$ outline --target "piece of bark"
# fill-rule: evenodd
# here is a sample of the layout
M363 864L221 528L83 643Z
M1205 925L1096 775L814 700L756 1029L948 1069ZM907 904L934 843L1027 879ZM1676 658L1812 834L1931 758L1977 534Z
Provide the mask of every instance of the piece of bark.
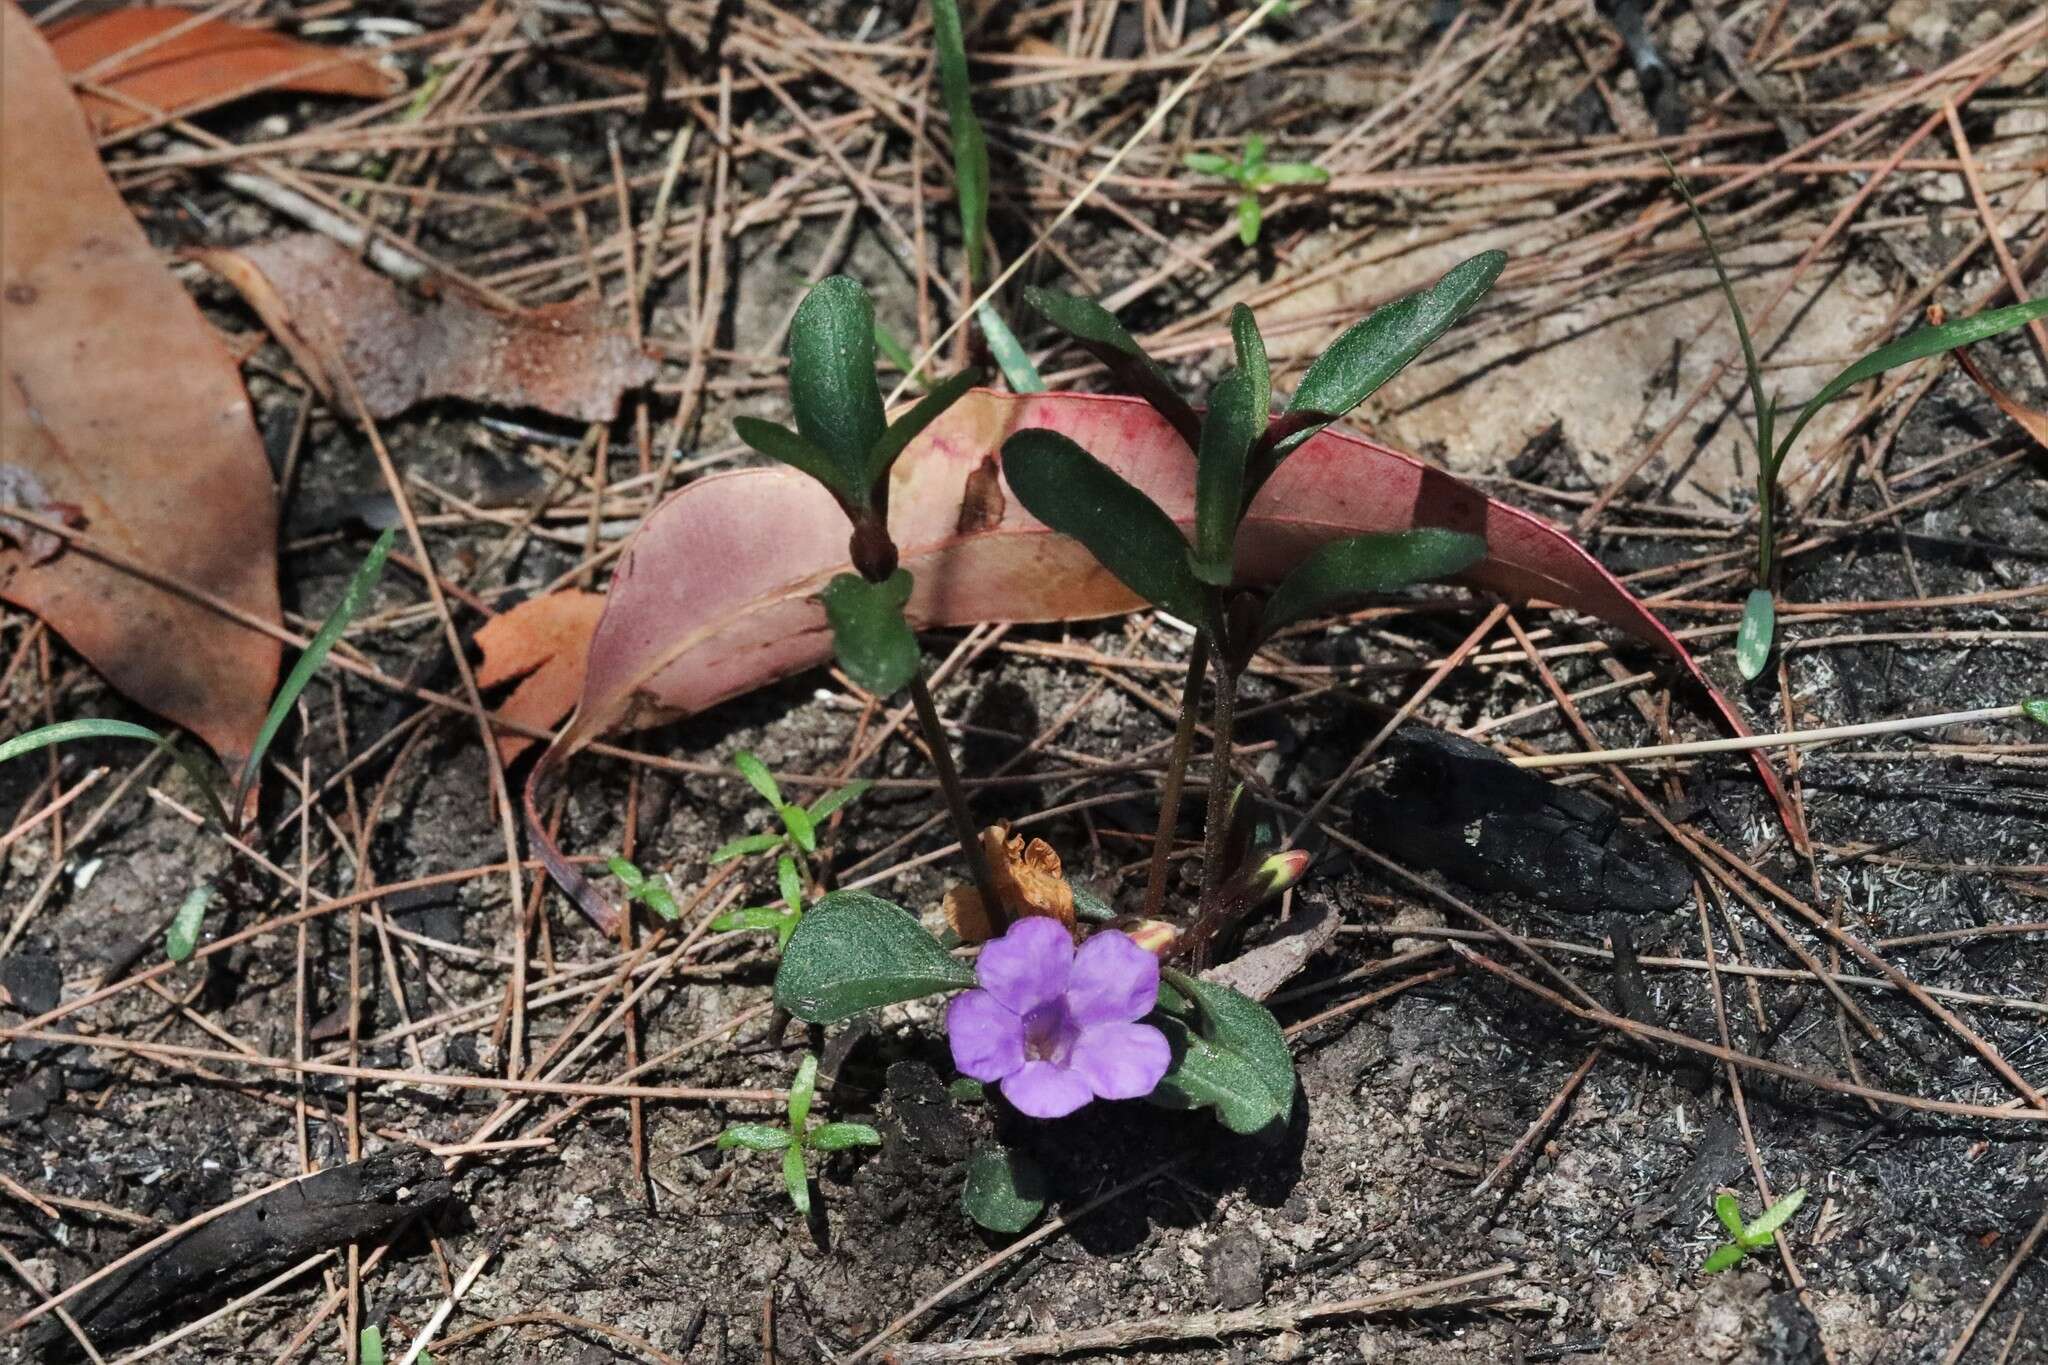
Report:
M423 1151L405 1150L317 1172L205 1224L151 1252L68 1303L66 1309L101 1351L151 1336L205 1312L233 1294L311 1256L355 1242L375 1241L448 1199L452 1187L439 1159ZM78 1344L50 1314L31 1328L30 1346L40 1360L53 1362L77 1359Z
M429 302L415 301L337 242L318 234L297 234L234 250L214 249L192 254L238 289L330 405L353 417L349 386L332 369L342 366L372 418L387 419L428 398L455 397L495 405L536 408L583 421L608 422L616 416L623 391L652 382L658 367L634 345L624 326L609 326L595 300L582 299L514 313L496 311L453 295Z

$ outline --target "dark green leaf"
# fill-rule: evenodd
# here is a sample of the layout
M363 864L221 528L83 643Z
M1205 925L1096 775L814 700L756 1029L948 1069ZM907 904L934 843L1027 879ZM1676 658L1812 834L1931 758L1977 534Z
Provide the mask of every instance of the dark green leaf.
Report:
M931 0L934 42L953 145L954 164L963 238L968 256L970 282L977 287L985 275L985 244L988 198L989 165L984 134L972 107L970 78L962 28L955 0Z
M717 1137L716 1146L723 1151L737 1147L755 1151L781 1151L792 1145L792 1134L784 1127L762 1124L739 1124L726 1129Z
M1708 1274L1723 1272L1739 1264L1747 1254L1744 1248L1737 1244L1729 1243L1718 1246L1701 1266L1701 1273Z
M822 823L832 815L864 794L874 784L868 779L857 779L840 788L827 793L811 804L809 810L815 823Z
M710 856L709 862L716 863L728 861L734 858L764 852L779 846L784 842L784 834L764 832L739 838L719 847Z
M797 309L791 324L789 344L791 398L799 433L830 455L849 482L857 482L868 468L869 454L885 431L885 418L875 370L874 313L869 295L857 282L846 276L832 276L811 289Z
M1325 420L1291 435L1275 452L1284 455L1309 438L1320 426L1337 419L1362 402L1439 337L1485 295L1506 265L1505 253L1488 250L1456 266L1431 287L1388 304L1344 333L1311 364L1287 409L1291 413L1317 413Z
M1755 352L1744 314L1722 262L1704 216L1693 197L1689 185L1667 157L1662 157L1707 249L1710 262L1731 315L1745 360L1746 374L1757 416L1756 445L1763 471L1761 477L1767 480L1775 477L1770 434L1772 407L1765 398L1761 380L1762 371Z
M1138 595L1186 621L1200 622L1204 616L1202 589L1188 562L1187 544L1175 524L1149 498L1065 436L1042 428L1018 432L1003 443L1003 475L1029 513L1056 531L1080 541L1116 577Z
M1243 1058L1225 1051L1190 1031L1179 1019L1157 1015L1151 1021L1165 1033L1174 1051L1174 1064L1149 1097L1154 1104L1177 1109L1214 1108L1223 1124L1235 1133L1257 1133L1282 1121L1287 1111L1274 1098L1255 1068Z
M803 1160L803 1148L793 1145L785 1150L783 1160L783 1174L785 1185L794 1206L800 1215L808 1217L811 1209L808 1177Z
M965 1077L960 1077L948 1084L947 1091L949 1096L958 1103L968 1104L985 1102L986 1096L985 1088L982 1082Z
M779 807L783 804L783 798L778 785L764 762L750 751L740 750L734 756L732 762L734 768L761 797L772 805Z
M1192 407L1179 395L1165 371L1144 352L1114 316L1095 302L1049 289L1027 287L1022 293L1027 305L1073 339L1108 368L1118 384L1143 398L1169 422L1192 451L1199 440L1199 421Z
M141 740L155 745L170 757L192 780L208 803L209 811L221 829L229 828L228 814L221 802L215 775L203 762L182 750L167 736L142 725L117 720L89 718L60 722L37 728L0 743L0 764L48 746L94 738L120 738Z
M1296 1082L1293 1059L1283 1031L1266 1007L1227 986L1203 980L1172 968L1165 968L1161 976L1195 1004L1202 1017L1197 1029L1210 1044L1244 1059L1265 1086L1283 1118L1291 1112Z
M1329 614L1366 595L1390 591L1414 583L1456 574L1486 558L1487 546L1483 537L1435 528L1424 528L1405 532L1370 533L1334 541L1315 550L1285 578L1267 602L1261 621L1262 637L1294 622Z
M791 1131L797 1133L803 1132L813 1104L818 1063L815 1055L807 1053L801 1060L790 1090L786 1111Z
M1247 192L1238 199L1236 205L1236 217L1241 244L1247 247L1254 246L1258 241L1262 228L1262 207L1256 192Z
M980 370L970 368L939 383L907 413L891 425L871 453L865 483L869 490L886 477L895 460L912 440L985 377Z
M1047 1198L1046 1180L1040 1167L1027 1156L993 1141L977 1145L969 1160L962 1196L963 1211L978 1225L1006 1236L1020 1233L1042 1214Z
M815 829L808 811L802 807L794 804L779 806L778 813L791 839L799 849L806 853L815 852L817 845Z
M1077 883L1070 883L1077 915L1080 919L1095 923L1107 923L1117 917L1117 911L1114 905L1090 887Z
M809 1023L834 1023L873 1008L974 985L974 974L967 965L952 958L909 912L861 891L838 891L824 897L803 918L788 942L775 983L775 1002Z
M1920 329L1856 362L1829 381L1801 410L1799 416L1778 446L1771 465L1773 471L1779 468L1808 421L1843 392L1863 380L1913 361L1969 345L2048 316L2048 296Z
M1806 1200L1807 1191L1801 1187L1782 1197L1745 1229L1743 1240L1754 1246L1761 1246L1770 1240L1800 1208Z
M1232 580L1235 537L1242 508L1245 467L1254 441L1265 428L1266 414L1256 409L1255 383L1241 370L1232 369L1214 387L1202 425L1198 453L1195 544L1187 553L1195 575L1213 586L1228 586Z
M787 854L777 860L778 888L785 902L791 910L800 911L803 905L803 887L795 859Z
M878 320L875 331L876 344L883 357L902 372L908 381L921 390L928 387L926 380L917 367L915 358L906 346L886 327Z
M854 574L837 575L820 596L833 630L835 651L841 666L855 683L878 696L888 696L907 684L920 665L918 643L902 612L913 588L912 575L900 568L887 582L875 585Z
M1270 417L1271 403L1271 372L1267 351L1252 310L1241 303L1233 306L1230 320L1238 371L1248 383L1250 395L1249 405L1262 431Z
M1771 652L1775 627L1774 598L1768 589L1758 588L1751 591L1746 599L1736 644L1738 667L1746 681L1753 681L1764 671Z
M191 890L182 902L166 932L165 942L166 956L173 961L182 962L190 957L196 949L203 924L204 915L211 905L215 895L212 883L203 883Z
M1012 391L1019 394L1046 392L1046 386L1030 356L1008 325L991 304L984 302L977 307L975 316L981 327L991 354Z
M367 601L380 578L393 545L397 528L388 528L378 538L365 559L352 576L341 597L294 666L274 699L243 769L233 805L238 810L260 771L261 762L294 705L346 628Z
M756 450L807 475L826 487L843 503L859 505L865 502L865 492L859 480L841 467L836 457L802 435L777 423L748 416L734 418L734 429L744 442Z
M807 1145L815 1149L828 1152L844 1150L858 1146L881 1146L882 1138L878 1131L869 1125L849 1122L835 1122L821 1125L809 1135Z

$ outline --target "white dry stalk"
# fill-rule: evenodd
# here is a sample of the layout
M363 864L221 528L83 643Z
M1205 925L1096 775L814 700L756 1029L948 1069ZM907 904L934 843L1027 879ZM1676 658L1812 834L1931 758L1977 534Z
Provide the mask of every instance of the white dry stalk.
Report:
M2001 706L1800 731L1781 732L1665 745L1512 757L1509 761L1524 769L1582 766L1768 748L1795 747L1861 737L1934 729L1952 725L2019 718L2025 713L2021 704Z

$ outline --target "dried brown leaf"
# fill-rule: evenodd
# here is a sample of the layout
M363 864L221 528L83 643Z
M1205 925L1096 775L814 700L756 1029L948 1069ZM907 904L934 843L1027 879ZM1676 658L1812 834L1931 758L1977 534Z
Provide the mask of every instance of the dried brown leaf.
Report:
M478 687L488 689L521 680L495 713L499 718L539 729L549 729L573 708L582 690L588 644L604 606L603 595L572 589L530 599L487 622L474 636L484 656L477 674ZM501 734L497 740L501 758L508 764L535 741L520 734Z

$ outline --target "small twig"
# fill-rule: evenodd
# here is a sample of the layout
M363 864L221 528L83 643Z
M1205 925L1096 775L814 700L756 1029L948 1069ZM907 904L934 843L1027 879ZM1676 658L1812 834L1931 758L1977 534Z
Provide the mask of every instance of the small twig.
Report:
M2001 706L1808 730L1735 737L1667 745L1510 757L1509 761L1523 769L1571 767L1779 747L1792 747L1858 737L1918 731L1960 724L2016 719L2024 715L2021 704Z

